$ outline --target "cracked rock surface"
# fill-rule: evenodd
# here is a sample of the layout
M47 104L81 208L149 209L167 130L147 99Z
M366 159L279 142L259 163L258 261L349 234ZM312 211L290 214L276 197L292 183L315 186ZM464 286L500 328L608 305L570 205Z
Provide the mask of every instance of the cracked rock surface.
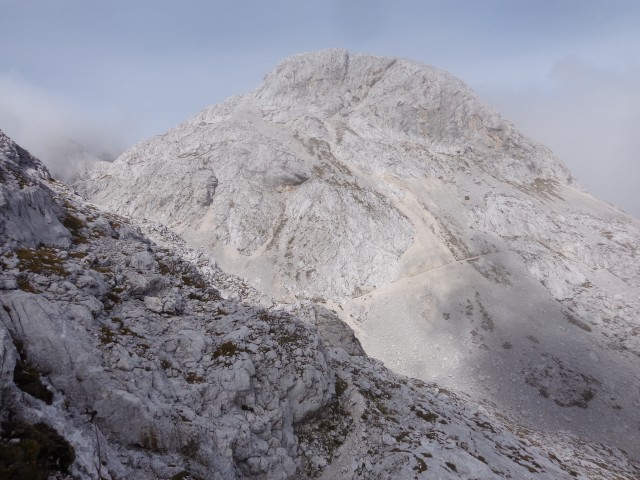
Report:
M76 188L93 201L117 213L163 224L184 238L188 246L213 260L225 271L242 277L263 304L313 302L332 310L354 330L364 350L396 371L495 403L505 415L532 428L561 429L594 441L612 443L640 459L640 222L585 192L547 148L527 138L495 111L481 103L465 84L444 71L408 60L351 54L343 50L330 50L288 57L269 74L256 90L208 108L172 130L134 146L112 164L106 164L83 176ZM332 330L320 314L312 313L319 329Z
M41 432L37 442L57 441L56 462L46 468L56 478L126 479L339 478L554 478L620 479L638 477L640 466L620 450L560 433L552 436L517 426L502 416L495 408L431 384L398 375L364 354L358 340L330 309L307 302L263 307L269 299L234 276L226 274L156 224L144 225L159 241L154 243L133 221L95 208L49 177L42 165L0 132L1 217L0 322L0 469L19 468L5 456L26 444L27 432Z

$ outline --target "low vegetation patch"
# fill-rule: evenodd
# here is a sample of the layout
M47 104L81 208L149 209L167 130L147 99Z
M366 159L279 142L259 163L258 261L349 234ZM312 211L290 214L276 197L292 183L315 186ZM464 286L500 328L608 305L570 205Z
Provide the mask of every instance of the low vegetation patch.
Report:
M64 277L68 276L68 272L64 269L64 260L61 258L56 250L48 247L42 247L34 250L33 249L21 248L16 251L17 256L20 261L18 267L20 271L27 271L38 274L55 274Z
M91 269L100 273L107 275L112 275L114 274L113 269L107 266L103 266L95 265L96 266L91 266Z
M187 297L192 300L196 300L202 302L209 302L218 301L222 299L219 291L213 288L202 288L198 287L196 291L189 293ZM227 313L225 313L221 314L223 315ZM220 315L221 313L218 313Z
M81 234L82 230L86 227L85 222L81 219L73 215L69 214L63 219L62 223L72 235L74 240L74 243L79 244L84 244L88 243L87 237Z
M100 340L102 344L103 345L107 345L115 342L115 335L112 329L107 326L101 326L100 329Z
M184 285L187 286L196 288L201 289L206 289L206 284L204 280L200 274L196 273L192 273L190 274L183 274L181 278Z
M188 383L192 384L196 384L205 383L206 379L203 377L199 375L194 372L190 372L186 375L185 379Z
M15 365L13 376L14 382L18 388L35 398L39 399L51 406L53 399L53 394L42 382L40 372L32 365L27 362L26 354L21 341L13 341L19 355Z
M232 357L244 350L241 349L231 341L226 341L228 342L223 343L217 347L213 354L213 358L216 359L220 357Z
M79 218L75 216L69 214L64 218L62 222L65 227L75 236L80 235L80 232L85 226L84 222Z
M426 462L417 456L413 455L416 460L417 464L414 468L414 472L415 471L419 474L424 472L428 470L428 466L427 466Z
M189 472L185 471L181 471L171 477L171 480L202 480L201 477L195 475Z
M416 407L415 412L415 413L418 417L427 422L433 423L437 420L438 416L438 415L432 412L426 411L422 411L421 409L417 408Z
M347 382L340 377L336 375L335 384L335 389L336 395L337 397L341 397L343 395L346 390L348 386Z
M0 478L16 480L47 480L52 473L57 472L67 474L69 468L75 459L75 450L69 443L52 428L43 423L32 424L12 422L2 424L2 437L0 441Z
M22 276L24 277L19 277L17 280L17 284L18 288L26 292L33 293L38 293L38 290L34 288L26 277L27 276Z
M343 445L353 428L353 421L347 411L342 404L341 399L337 396L326 406L322 408L313 415L294 426L296 435L305 452L313 452L313 456L318 456L325 459L329 462L333 459L337 450ZM306 461L304 467L305 478L314 478L320 474L320 470L305 453L304 456Z
M40 373L35 367L21 360L18 360L15 366L13 375L16 386L26 393L45 402L49 405L53 402L53 393L42 383Z
M153 428L151 428L142 434L140 446L143 448L152 452L160 452L160 446L158 436L156 432Z

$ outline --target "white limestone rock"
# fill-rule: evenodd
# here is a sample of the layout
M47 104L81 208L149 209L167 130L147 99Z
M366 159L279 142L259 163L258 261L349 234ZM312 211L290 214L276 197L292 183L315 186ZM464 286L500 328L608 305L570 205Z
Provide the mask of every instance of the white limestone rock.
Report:
M259 478L480 478L634 478L640 474L640 466L621 451L605 445L584 442L569 434L531 431L509 421L493 406L436 386L400 376L363 354L350 331L337 323L332 310L303 303L289 308L258 307L251 299L269 303L268 297L231 275L226 274L159 228L151 227L164 241L156 246L125 218L100 212L80 200L61 184L47 184L21 169L50 210L58 204L60 219L72 215L79 220L68 224L69 246L44 246L35 238L3 243L0 285L15 283L18 289L0 290L0 420L13 419L30 425L44 421L73 447L77 455L68 472L77 478L137 479L193 476L205 479ZM34 370L51 399L25 387L13 372L18 359ZM144 307L146 298L182 300L183 308L161 315ZM477 325L492 326L483 296L474 297L472 317ZM495 262L470 269L479 276L502 277L491 268L505 262ZM610 299L606 308L628 312L623 297ZM0 154L0 173L14 183L16 176L5 167L7 159ZM95 216L107 218L113 234L89 220ZM218 282L238 299L221 297ZM3 195L19 195L15 190L3 189ZM286 312L300 312L305 322ZM358 318L376 320L370 312ZM30 169L39 169L33 158Z
M162 300L158 297L154 297L144 296L144 304L147 309L153 312L158 313L162 313L163 309L163 304Z
M585 193L548 149L527 138L492 109L482 104L465 84L445 72L413 61L351 54L341 49L293 56L281 62L255 91L206 109L170 131L136 145L114 162L89 173L77 186L83 194L112 211L166 225L228 272L247 280L260 303L323 302L354 329L365 351L399 372L495 402L505 414L532 427L555 431L558 425L581 437L615 444L640 458L640 429L616 427L636 424L635 393L640 387L640 338L637 334L640 305L640 226L637 220ZM564 367L546 370L560 394L546 396L530 377L540 358L554 358ZM583 407L554 402L554 398L575 397L580 378L593 378L593 397ZM592 362L589 352L596 354L601 361Z

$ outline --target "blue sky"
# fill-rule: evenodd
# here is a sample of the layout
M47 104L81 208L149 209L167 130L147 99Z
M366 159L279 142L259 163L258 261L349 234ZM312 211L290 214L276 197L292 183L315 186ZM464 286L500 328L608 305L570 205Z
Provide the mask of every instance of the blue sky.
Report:
M64 158L69 158L67 138L77 143L80 152L109 158L139 140L168 129L208 105L255 88L265 74L283 58L299 52L342 46L355 52L406 57L435 65L460 77L526 133L551 147L593 193L640 217L640 19L640 1L623 0L595 1L583 0L424 0L420 1L330 0L320 2L284 0L191 1L187 0L0 0L0 127L64 175Z

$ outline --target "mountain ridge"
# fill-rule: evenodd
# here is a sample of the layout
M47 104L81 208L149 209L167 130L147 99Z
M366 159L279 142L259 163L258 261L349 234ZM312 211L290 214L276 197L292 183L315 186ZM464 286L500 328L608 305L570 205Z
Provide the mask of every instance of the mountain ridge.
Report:
M332 309L354 329L366 352L395 370L491 402L527 425L554 430L558 427L598 441L608 441L640 456L637 421L640 345L637 322L640 315L640 222L584 192L548 149L528 139L481 102L458 79L419 64L330 50L288 58L253 92L206 109L170 131L128 150L115 163L90 172L76 187L91 200L119 213L161 222L212 257L224 269L244 278L256 289L282 303L308 299Z
M218 268L163 226L148 222L141 226L158 241L154 243L129 219L101 211L55 180L35 158L28 156L0 132L0 262L0 474L61 478L122 479L165 478L221 479L244 478L432 478L564 478L621 479L637 476L640 466L620 450L560 433L550 436L512 424L493 408L440 387L397 375L365 355L351 331L330 311L312 303L267 309L255 305L262 295ZM45 464L33 456L34 449L42 450L55 445Z

